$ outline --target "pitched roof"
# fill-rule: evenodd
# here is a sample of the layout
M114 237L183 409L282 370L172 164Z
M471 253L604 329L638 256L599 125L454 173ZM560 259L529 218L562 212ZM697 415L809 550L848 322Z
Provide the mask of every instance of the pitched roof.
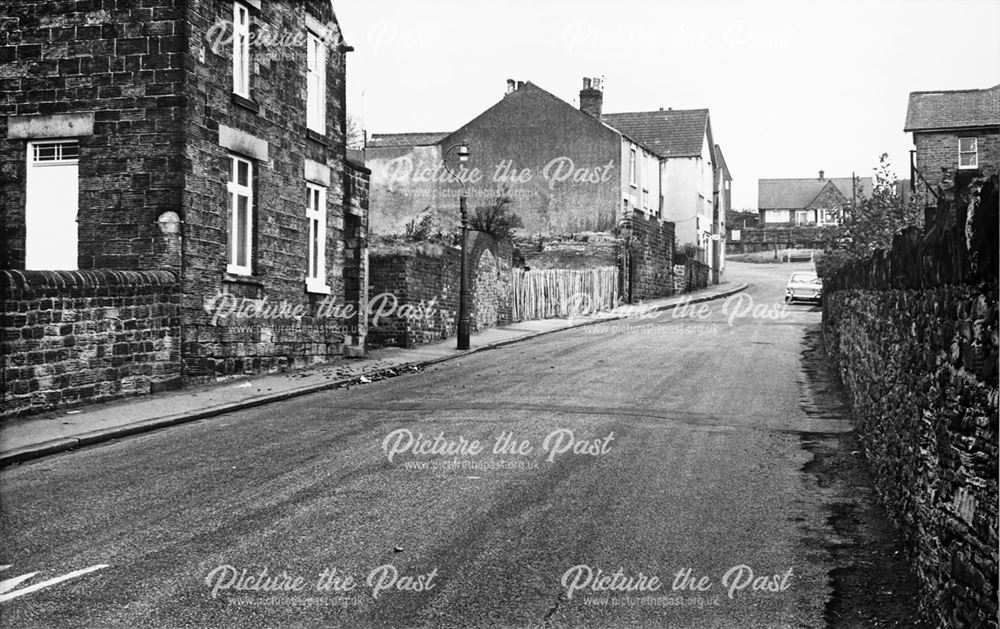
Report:
M442 140L449 140L463 136L467 127L473 125L482 119L486 119L496 115L496 110L504 110L512 106L524 108L524 100L540 95L565 111L567 116L575 116L585 124L591 124L603 129L606 129L617 135L621 135L620 131L611 127L592 115L581 110L530 81L525 81L515 90L506 94L503 98L452 133L447 134ZM530 116L530 112L525 111L522 116Z
M665 110L646 112L634 112L607 114L601 116L602 121L649 148L662 157L684 157L701 155L705 136L708 131L709 109L695 109L693 110Z
M720 146L716 143L715 148L715 162L720 172L725 172L725 178L732 179L731 172L729 169Z
M828 184L832 184L849 200L852 196L852 178L828 178L820 179L816 178L796 179L758 179L758 209L804 209L812 203ZM872 179L868 177L857 177L858 193L870 196L872 188Z
M904 132L924 130L1000 126L1000 85L985 89L910 93Z
M412 133L372 134L368 139L367 148L385 148L434 145L451 133L449 132L418 132Z

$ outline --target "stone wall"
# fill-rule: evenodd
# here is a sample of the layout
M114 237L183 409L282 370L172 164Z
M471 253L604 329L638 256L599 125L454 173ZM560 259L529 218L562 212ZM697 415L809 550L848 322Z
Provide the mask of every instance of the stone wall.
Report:
M186 5L187 37L183 85L192 105L185 110L185 177L181 200L184 213L183 326L185 379L195 382L308 365L339 356L349 331L340 319L322 316L326 304L343 305L358 259L346 260L346 238L364 245L364 231L347 206L360 194L346 188L356 182L358 169L345 167L345 104L346 72L344 51L332 45L327 53L325 134L306 127L306 46L259 45L251 47L249 99L233 95L231 45L214 46L211 29L232 20L232 3L191 2ZM226 272L229 213L226 203L230 153L249 159L253 166L253 243L249 276ZM312 0L300 3L266 2L251 10L251 24L263 34L304 35L309 18L334 30L328 41L339 41L338 29L329 3ZM306 288L308 223L304 203L307 182L326 189L325 281L329 294ZM305 312L303 320L285 316L257 317L251 321L218 320L204 307L221 293L253 304L286 304Z
M727 230L727 237L726 246L729 254L750 253L797 248L814 249L824 249L830 240L835 237L837 227L797 226L774 226L772 227L748 227L739 230L740 234L739 240L732 240L732 229Z
M585 232L561 236L540 236L515 242L522 257L524 266L534 269L585 269L618 266L620 248L619 239L609 232Z
M154 392L180 385L181 365L179 350L180 301L176 276L170 271L18 271L0 270L3 336L3 418L81 403Z
M847 267L825 282L824 337L848 390L856 428L876 477L876 490L906 538L915 568L923 583L923 608L942 627L997 627L997 617L998 299L996 256L996 182L986 187L983 202L969 206L971 218L922 237L916 228L899 234L890 250ZM950 200L937 209L947 216L955 212ZM974 237L990 219L994 222L983 238ZM972 237L964 230L967 223L972 229Z
M623 233L630 234L625 237L627 254L622 261L624 266L622 276L623 285L621 293L628 302L633 302L669 296L675 292L672 268L674 263L675 237L674 223L665 221L661 221L649 215L635 211L630 219L623 223Z
M704 263L691 258L685 258L682 264L675 264L672 268L672 279L674 283L674 293L680 293L689 292L701 289L708 286L710 278L710 267Z
M410 245L379 246L369 257L370 299L368 336L370 345L412 347L453 337L457 334L460 281L461 252L458 248L439 245ZM469 258L469 315L471 332L508 324L512 321L512 296L511 283L513 250L509 244L500 242L481 232L470 231L468 244Z
M9 123L77 113L93 122L66 133L79 140L79 269L156 269L170 266L161 256L157 219L162 213L179 210L184 177L180 146L183 123L183 54L185 42L184 7L174 0L150 0L142 3L44 2L37 0L5 0L0 25L0 184L3 255L0 264L3 268L25 268L25 138L9 138Z

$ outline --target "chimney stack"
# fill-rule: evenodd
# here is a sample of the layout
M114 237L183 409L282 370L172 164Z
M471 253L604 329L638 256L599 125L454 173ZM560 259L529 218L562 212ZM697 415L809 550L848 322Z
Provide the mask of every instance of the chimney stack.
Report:
M819 170L819 180L824 180L824 170Z
M509 94L516 90L515 84L515 80L511 79L507 79L507 85L506 94Z
M603 99L602 82L600 78L595 78L583 77L583 88L580 92L580 110L596 118L600 119L602 113Z

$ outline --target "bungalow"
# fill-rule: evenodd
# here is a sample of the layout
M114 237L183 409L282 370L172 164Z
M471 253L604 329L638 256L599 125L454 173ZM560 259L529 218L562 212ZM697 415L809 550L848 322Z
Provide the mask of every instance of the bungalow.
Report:
M871 195L872 179L867 177L825 178L824 171L820 170L817 178L760 179L758 183L758 206L761 223L765 226L831 226L839 224L842 209L852 203L857 194Z

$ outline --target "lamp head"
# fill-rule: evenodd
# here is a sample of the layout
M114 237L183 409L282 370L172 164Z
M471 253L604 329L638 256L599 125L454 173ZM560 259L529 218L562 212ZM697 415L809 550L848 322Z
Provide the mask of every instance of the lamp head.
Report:
M471 154L467 144L463 143L459 145L457 153L460 161L463 162L467 161Z

